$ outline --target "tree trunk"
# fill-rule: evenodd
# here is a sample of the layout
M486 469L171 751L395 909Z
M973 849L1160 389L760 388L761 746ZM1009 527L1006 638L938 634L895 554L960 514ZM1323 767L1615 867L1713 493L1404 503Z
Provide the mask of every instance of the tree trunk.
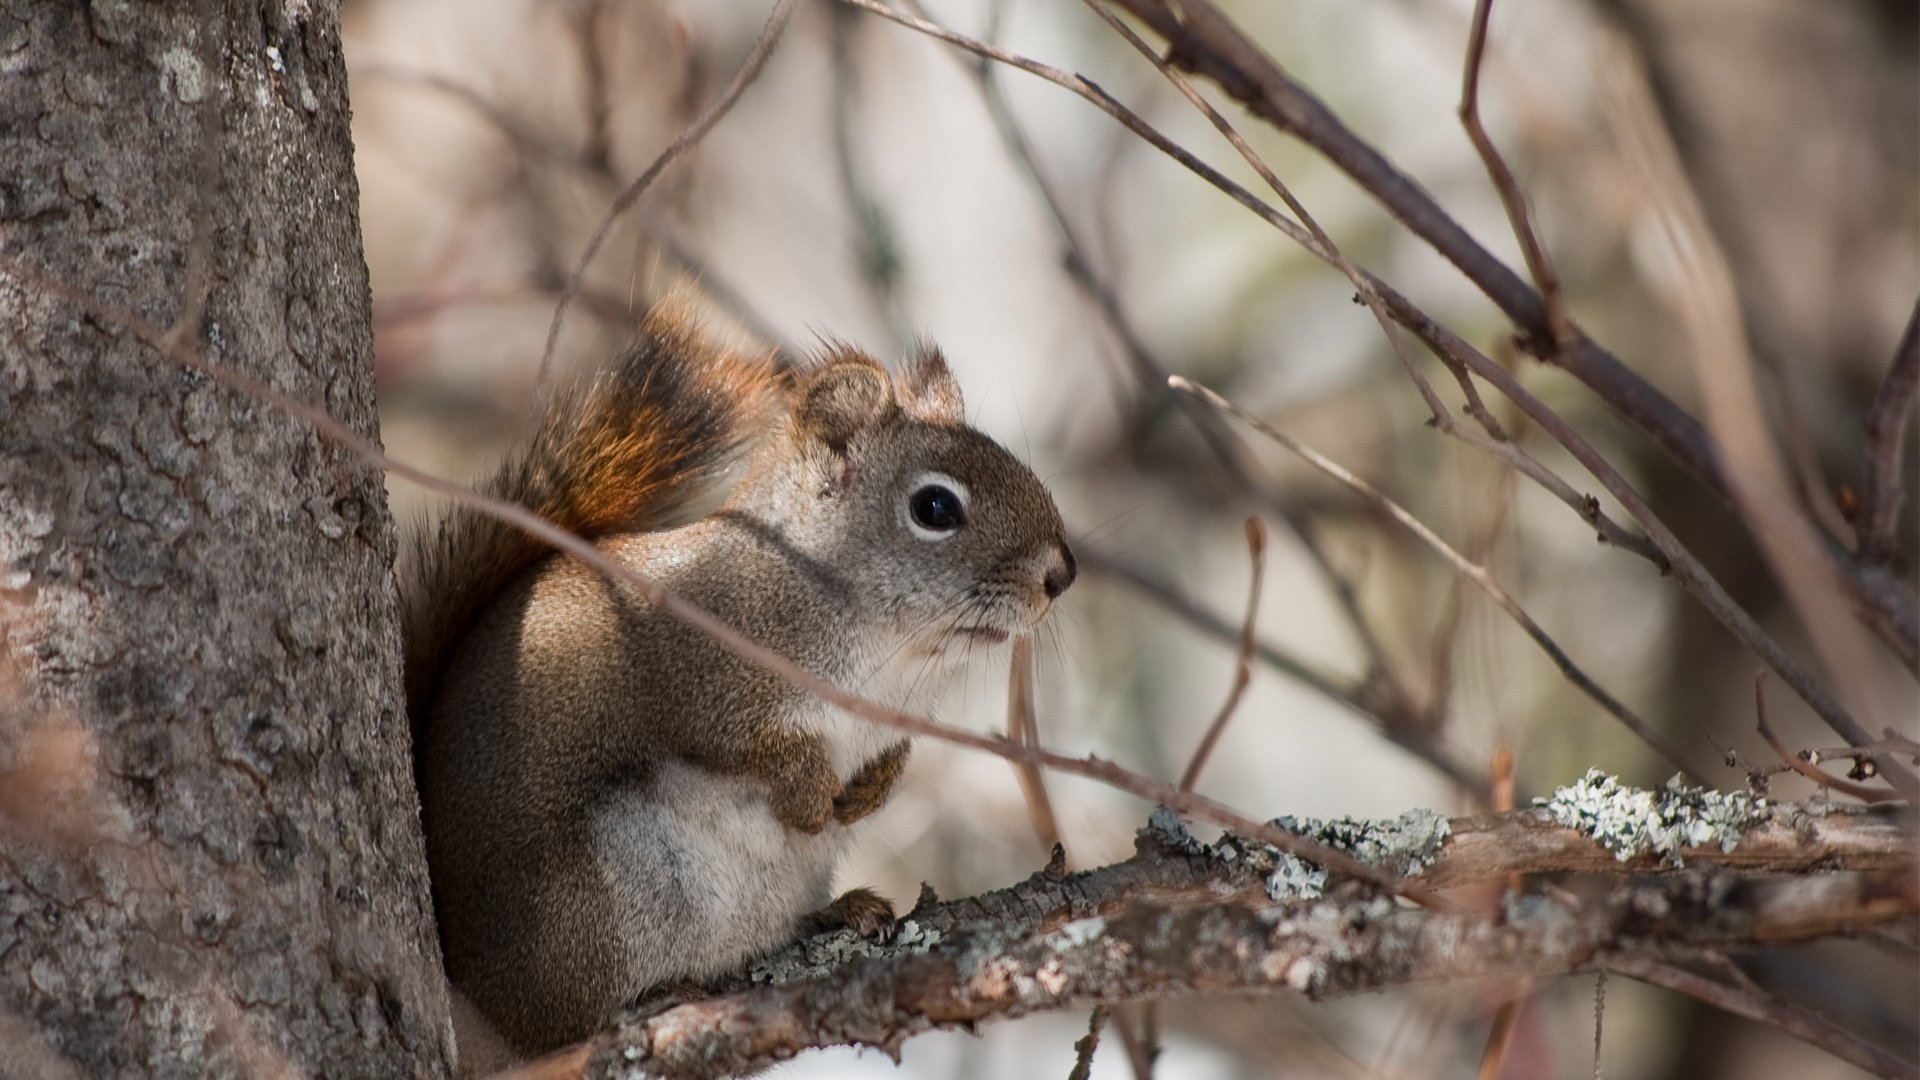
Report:
M0 817L0 1075L436 1076L449 1072L452 1049L401 711L390 520L380 479L298 421L169 360L141 339L143 325L170 326L208 361L325 408L357 432L375 433L368 284L361 249L337 6L332 0L217 0L198 4L0 0L0 252L16 272L0 268Z

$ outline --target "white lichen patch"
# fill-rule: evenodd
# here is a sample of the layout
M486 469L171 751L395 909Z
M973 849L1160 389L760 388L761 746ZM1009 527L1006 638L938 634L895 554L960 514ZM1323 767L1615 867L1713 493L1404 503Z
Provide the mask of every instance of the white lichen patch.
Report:
M1401 877L1416 874L1433 863L1451 828L1446 818L1428 809L1412 809L1389 821L1367 821L1344 818L1326 821L1288 817L1273 819L1272 826L1346 853L1359 860ZM1328 875L1325 869L1267 845L1228 834L1212 845L1200 843L1187 831L1174 811L1159 806L1150 817L1148 831L1164 846L1190 854L1205 855L1265 876L1266 894L1275 901L1314 899L1324 895Z
M1686 786L1677 775L1658 792L1628 787L1599 769L1592 769L1574 785L1557 789L1551 799L1535 799L1535 804L1546 809L1557 823L1587 835L1623 862L1644 854L1658 854L1669 866L1682 866L1682 849L1715 847L1724 852L1734 850L1744 832L1771 819L1775 811L1770 800L1743 792L1721 792Z
M1206 854L1206 846L1191 835L1178 813L1164 805L1154 807L1149 819L1148 830L1156 841L1166 848L1190 854Z
M1266 877L1265 886L1268 897L1276 901L1319 898L1324 895L1327 871L1290 854L1278 853L1275 859L1276 866Z
M162 75L162 88L170 91L182 103L193 104L203 100L207 91L205 70L198 57L189 49L176 45L162 54L158 60Z
M920 953L928 952L942 941L943 935L908 918L899 923L891 940L883 943L863 937L851 930L844 930L806 940L794 949L783 950L759 962L747 972L748 981L757 985L775 985L799 979L813 977L824 971L858 958Z

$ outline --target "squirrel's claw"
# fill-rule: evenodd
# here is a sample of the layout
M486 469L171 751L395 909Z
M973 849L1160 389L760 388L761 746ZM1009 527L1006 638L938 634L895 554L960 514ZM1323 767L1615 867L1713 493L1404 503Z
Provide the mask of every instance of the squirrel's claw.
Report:
M892 903L869 888L857 887L842 894L827 906L802 918L798 926L803 937L845 928L853 930L859 936L881 942L890 941L896 929L897 919Z

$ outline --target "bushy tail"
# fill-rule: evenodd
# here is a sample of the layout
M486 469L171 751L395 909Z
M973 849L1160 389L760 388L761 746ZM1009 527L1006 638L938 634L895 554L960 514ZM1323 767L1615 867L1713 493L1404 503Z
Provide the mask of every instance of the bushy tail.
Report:
M658 305L642 325L637 341L597 377L552 398L527 448L509 457L481 491L517 503L585 539L670 526L764 424L779 381L770 357L727 349L706 339L683 303ZM418 761L427 711L446 663L468 628L500 592L553 551L548 544L476 510L456 505L435 530L422 529L412 540L402 578L406 692Z

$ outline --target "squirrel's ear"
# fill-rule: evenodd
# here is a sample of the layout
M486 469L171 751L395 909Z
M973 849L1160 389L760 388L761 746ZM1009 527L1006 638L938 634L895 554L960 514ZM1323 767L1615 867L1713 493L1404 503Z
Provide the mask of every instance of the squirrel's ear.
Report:
M800 430L808 436L824 443L837 454L843 454L854 437L883 421L896 409L891 381L883 370L871 360L834 360L808 377L803 385L801 400L795 414Z
M922 343L908 362L900 378L901 406L914 418L927 422L957 424L964 423L964 404L960 388L939 348L929 343Z

